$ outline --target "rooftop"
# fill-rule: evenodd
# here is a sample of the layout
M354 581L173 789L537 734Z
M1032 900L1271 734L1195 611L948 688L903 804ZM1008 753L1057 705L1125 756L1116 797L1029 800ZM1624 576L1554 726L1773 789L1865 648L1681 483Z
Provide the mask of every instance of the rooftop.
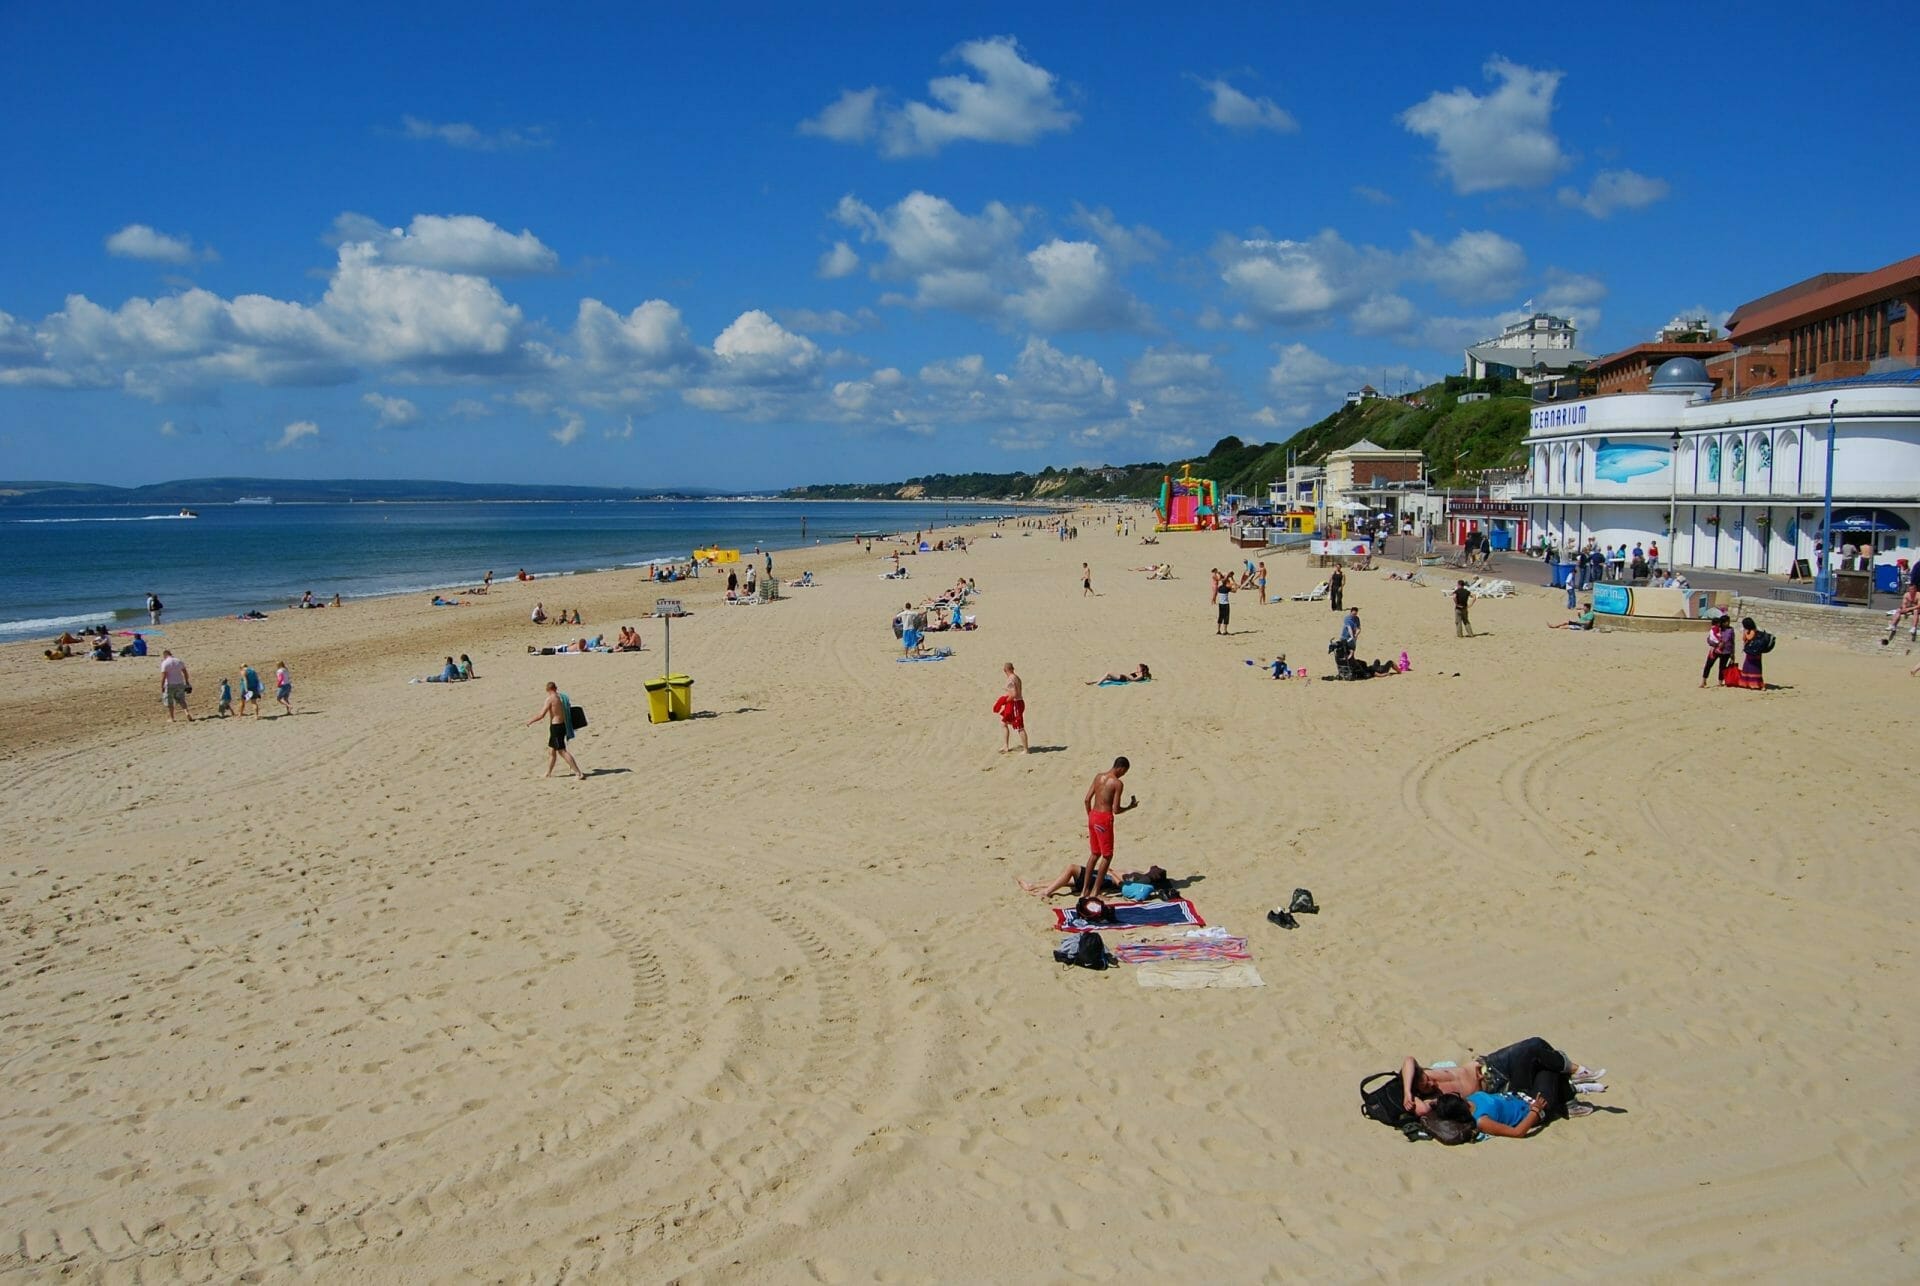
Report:
M1631 365L1641 360L1663 359L1676 356L1689 356L1701 358L1731 352L1734 346L1729 340L1693 343L1650 342L1638 344L1594 360L1588 365L1588 371L1595 374L1621 366Z
M1870 272L1844 275L1826 274L1837 279L1804 291L1797 286L1746 306L1728 322L1728 329L1738 343L1754 343L1774 332L1837 312L1920 289L1920 254Z

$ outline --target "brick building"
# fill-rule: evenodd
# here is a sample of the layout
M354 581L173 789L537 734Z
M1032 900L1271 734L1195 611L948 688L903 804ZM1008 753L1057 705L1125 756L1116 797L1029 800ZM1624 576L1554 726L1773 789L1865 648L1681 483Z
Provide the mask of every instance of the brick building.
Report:
M1776 384L1837 379L1914 366L1920 354L1920 254L1869 272L1821 274L1740 306L1726 323L1735 350L1716 365L1733 364L1721 395L1744 393Z
M1586 373L1594 381L1594 394L1646 391L1649 387L1653 373L1672 357L1690 357L1706 362L1719 354L1732 354L1734 346L1730 341L1704 342L1654 342L1638 344L1598 359L1588 366Z

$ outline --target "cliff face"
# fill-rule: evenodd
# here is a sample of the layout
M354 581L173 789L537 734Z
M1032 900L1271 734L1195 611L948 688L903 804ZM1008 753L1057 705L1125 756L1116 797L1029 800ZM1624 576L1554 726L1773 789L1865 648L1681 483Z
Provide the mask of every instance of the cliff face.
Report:
M1290 454L1296 464L1320 464L1330 452L1367 438L1385 448L1423 450L1431 479L1441 485L1455 483L1471 471L1522 465L1530 402L1525 385L1512 382L1474 382L1452 377L1411 396L1407 401L1383 397L1344 407L1277 444L1248 444L1233 436L1221 438L1205 456L1188 459L1197 474L1214 479L1223 494L1234 493L1265 499L1268 483L1284 477ZM794 488L785 494L810 499L965 497L1018 500L1144 498L1156 496L1163 478L1183 462L1148 462L1107 469L1049 468L1039 473L932 475L903 483L822 485ZM1489 400L1461 403L1458 398L1466 392L1488 392Z

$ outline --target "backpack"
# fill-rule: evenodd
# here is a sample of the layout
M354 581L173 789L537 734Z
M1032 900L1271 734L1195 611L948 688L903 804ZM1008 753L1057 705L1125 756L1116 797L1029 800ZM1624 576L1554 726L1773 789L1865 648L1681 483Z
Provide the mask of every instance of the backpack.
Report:
M1383 1072L1367 1077L1360 1082L1361 1112L1363 1116L1398 1129L1412 1137L1412 1132L1421 1129L1418 1118L1404 1109L1404 1089L1399 1072Z
M1108 967L1108 959L1103 940L1097 932L1086 932L1064 940L1055 948L1054 959L1061 964L1099 970L1103 970Z
M583 708L576 705L569 705L569 712L570 725L572 729L576 730L588 727L588 719Z
M1756 641L1759 653L1766 654L1774 650L1776 639L1769 631L1756 631Z

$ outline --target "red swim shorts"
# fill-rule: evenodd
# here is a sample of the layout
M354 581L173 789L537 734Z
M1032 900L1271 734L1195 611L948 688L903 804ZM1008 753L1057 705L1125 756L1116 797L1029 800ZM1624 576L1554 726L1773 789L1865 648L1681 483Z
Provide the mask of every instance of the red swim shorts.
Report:
M1022 730L1024 725L1024 700L1018 699L1008 699L999 709L1003 723L1012 730Z
M1096 858L1111 858L1114 854L1114 813L1102 811L1090 811L1088 815L1088 824L1091 854Z

